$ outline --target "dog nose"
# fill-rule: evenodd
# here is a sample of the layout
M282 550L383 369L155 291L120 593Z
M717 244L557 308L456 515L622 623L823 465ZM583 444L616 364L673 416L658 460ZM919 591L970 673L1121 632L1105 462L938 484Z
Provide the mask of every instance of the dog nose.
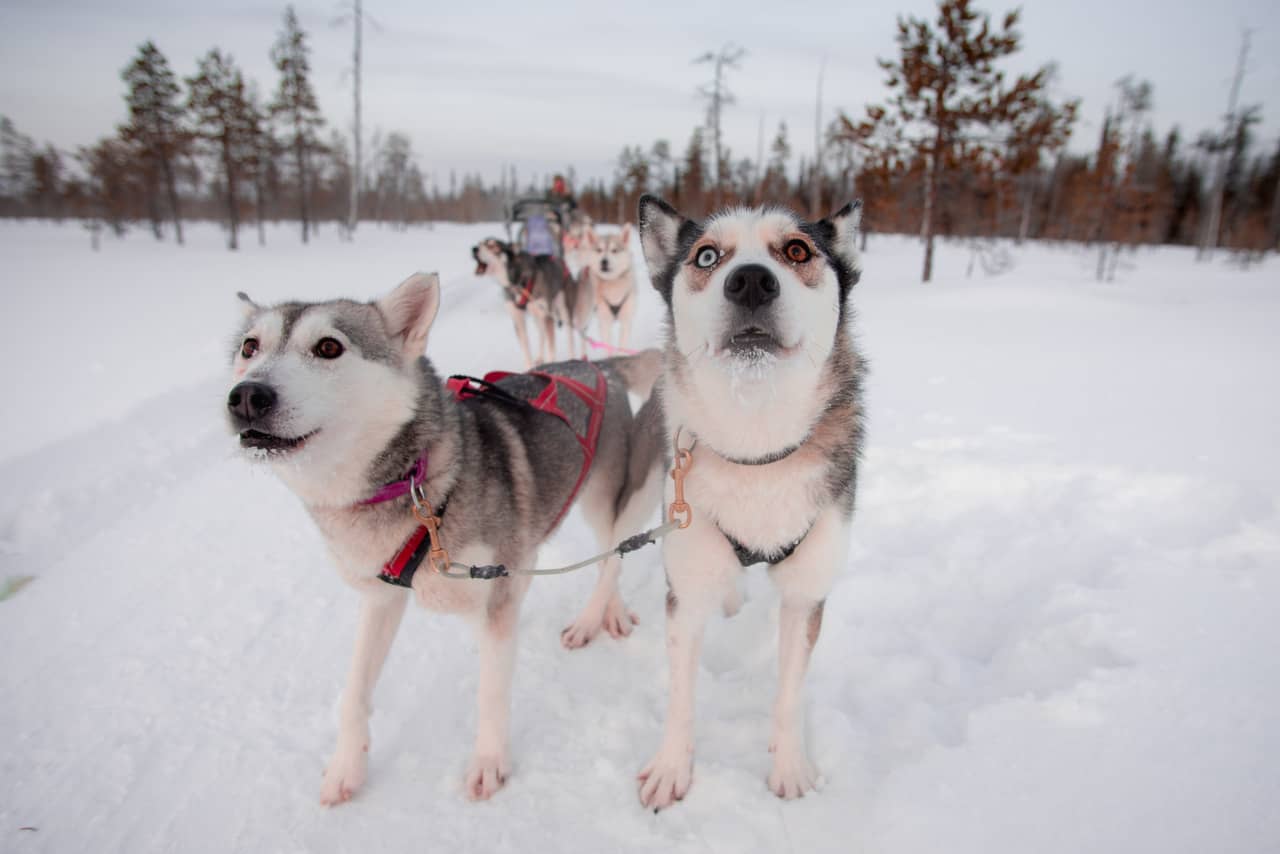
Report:
M270 386L258 382L246 381L238 384L230 391L227 402L228 407L234 417L245 422L251 422L267 413L275 406L277 399L276 394Z
M727 278L724 288L725 297L731 302L753 311L773 301L780 294L780 286L778 280L768 268L758 264L745 264L732 271Z
M603 258L601 261L601 270L604 272L608 272L609 268L609 262L607 258Z

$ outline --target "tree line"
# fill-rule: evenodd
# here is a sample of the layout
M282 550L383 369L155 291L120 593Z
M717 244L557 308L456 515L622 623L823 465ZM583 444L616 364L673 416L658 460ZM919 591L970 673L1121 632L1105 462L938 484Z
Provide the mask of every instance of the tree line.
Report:
M643 192L660 192L690 214L704 214L725 205L775 203L817 215L853 196L864 199L864 231L920 234L924 250L922 280L930 280L936 237L978 241L1044 239L1082 242L1098 248L1098 277L1111 276L1122 247L1162 243L1228 247L1248 257L1280 247L1280 148L1263 152L1255 135L1261 108L1237 103L1246 43L1223 126L1188 140L1177 126L1160 133L1148 122L1155 94L1150 84L1130 76L1118 81L1096 143L1084 154L1066 150L1076 128L1079 101L1053 97L1053 65L1013 77L1002 67L1023 45L1016 10L994 20L969 0L940 0L933 19L898 19L894 55L879 60L888 97L857 112L842 110L821 129L814 151L795 157L788 126L780 122L765 147L763 119L754 159L729 150L720 133L722 114L736 103L728 79L748 54L732 43L695 58L712 73L700 92L708 113L680 152L667 140L623 147L612 176L585 181L575 187L580 207L598 221L628 220ZM292 7L270 53L280 79L266 98L222 50L209 50L192 75L179 80L158 48L148 41L122 73L128 117L115 134L74 153L74 175L59 150L36 143L0 118L0 215L80 218L121 231L131 222L146 222L158 239L170 230L180 243L187 217L224 221L232 249L241 226L252 221L265 241L264 221L296 220L304 243L322 221L350 233L356 202L366 218L398 226L421 221L497 219L514 197L546 192L537 175L521 187L513 167L504 167L497 182L450 172L447 184L424 175L405 133L374 134L368 165L354 163L348 135L333 128L320 113L309 77L309 47Z

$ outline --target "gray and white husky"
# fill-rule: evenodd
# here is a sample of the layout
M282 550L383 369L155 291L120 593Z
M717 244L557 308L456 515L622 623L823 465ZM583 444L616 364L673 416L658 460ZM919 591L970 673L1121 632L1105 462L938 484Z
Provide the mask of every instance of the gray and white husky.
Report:
M640 201L639 226L642 245L652 281L669 309L663 373L655 392L665 413L667 441L691 452L682 482L691 524L663 539L663 556L668 580L667 641L670 669L669 704L662 746L639 775L639 798L646 807L661 809L684 797L692 781L694 686L704 625L714 610L737 611L739 573L744 566L765 562L781 594L779 636L780 680L774 712L768 787L782 798L799 797L816 787L819 777L806 752L801 709L802 681L821 626L824 601L847 557L863 418L860 397L862 363L850 340L848 296L861 273L855 238L860 209L856 203L819 222L805 222L791 212L774 208L731 210L698 223L685 218L661 200L646 195ZM677 482L667 486L669 502Z
M259 306L244 295L245 320L232 353L233 384L227 402L230 427L250 456L264 458L306 507L326 541L341 576L363 595L355 651L341 700L337 747L324 774L320 802L331 805L347 800L365 781L372 693L410 595L425 609L469 616L479 635L479 699L475 749L464 779L470 797L486 799L502 786L508 773L508 718L518 614L530 577L517 575L487 581L449 579L425 566L411 577L411 590L379 579L383 566L420 532L407 495L373 504L369 500L414 472L441 519L440 535L453 560L466 564L530 568L582 474L584 455L572 428L547 413L485 399L461 401L445 389L424 352L441 299L437 276L418 273L377 302L336 301ZM660 369L659 353L650 351L635 357L597 362L608 385L596 454L580 493L585 516L604 550L641 527L660 497L659 439L633 418L627 391L647 395ZM585 610L562 634L567 647L583 645L602 629L617 637L628 634L634 621L618 595L619 558L603 561L599 581ZM549 365L548 372L594 384L600 378L588 362ZM517 396L532 397L544 381L517 374L497 384Z

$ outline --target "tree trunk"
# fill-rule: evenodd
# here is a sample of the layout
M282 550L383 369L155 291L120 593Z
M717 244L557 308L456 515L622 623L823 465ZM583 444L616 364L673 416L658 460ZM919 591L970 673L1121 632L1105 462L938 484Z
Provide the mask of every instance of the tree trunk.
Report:
M306 245L309 240L308 179L306 165L305 142L300 131L295 138L295 157L298 176L299 210L302 233L302 242Z
M358 212L361 175L361 72L362 6L361 0L354 0L354 52L353 61L354 119L354 154L352 164L347 232L349 238L353 236L358 223Z
M176 182L170 158L166 156L161 159L161 167L166 188L166 192L175 229L176 241L181 246L184 242L178 194L176 188Z
M235 252L238 248L238 212L235 194L235 187L236 179L233 159L231 155L229 138L224 134L222 146L223 150L223 163L226 181L226 196L229 224L229 249Z
M1029 238L1033 206L1035 195L1035 187L1034 183L1029 183L1023 190L1024 195L1022 212L1016 244L1020 245Z
M940 144L941 132L939 131L939 144L935 146L935 151L931 156L926 175L924 207L922 219L921 234L925 244L925 250L922 277L922 283L931 282L932 274L934 247L934 229L933 216L936 203L937 183L940 160Z

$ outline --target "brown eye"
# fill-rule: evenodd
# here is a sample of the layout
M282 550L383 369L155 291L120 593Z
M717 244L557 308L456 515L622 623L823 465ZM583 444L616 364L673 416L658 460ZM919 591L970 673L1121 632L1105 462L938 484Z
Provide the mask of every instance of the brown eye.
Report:
M317 357L330 360L340 357L344 351L343 345L337 340L331 337L327 337L319 340L313 349L314 353Z
M812 257L812 253L807 244L803 240L795 239L787 243L784 248L784 253L788 260L794 263L803 263L808 261Z
M248 359L252 358L258 352L259 346L258 340L254 338L248 338L243 341L240 354L243 358Z

